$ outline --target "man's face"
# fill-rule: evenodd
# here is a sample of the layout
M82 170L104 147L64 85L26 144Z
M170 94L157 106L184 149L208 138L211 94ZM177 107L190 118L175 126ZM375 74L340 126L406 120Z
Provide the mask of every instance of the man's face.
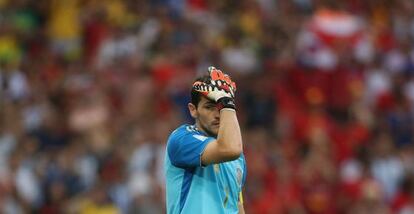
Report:
M197 107L197 109L191 102L188 106L191 114L194 119L195 117L197 128L211 136L216 137L217 137L219 128L220 118L220 114L216 106L215 102L208 99L204 97L201 97L200 101Z

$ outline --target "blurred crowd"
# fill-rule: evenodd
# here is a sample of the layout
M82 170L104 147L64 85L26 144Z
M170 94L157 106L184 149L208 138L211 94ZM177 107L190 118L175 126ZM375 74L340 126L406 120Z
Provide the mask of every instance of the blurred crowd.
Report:
M0 0L0 213L12 214L29 213L147 213L152 214L165 213L163 166L166 138L180 124L193 122L187 111L190 87L195 77L206 72L208 66L213 65L230 74L238 85L236 99L248 168L248 175L244 193L246 214L283 213L356 213L414 213L414 0L289 0L242 0L238 1L188 0L42 0Z

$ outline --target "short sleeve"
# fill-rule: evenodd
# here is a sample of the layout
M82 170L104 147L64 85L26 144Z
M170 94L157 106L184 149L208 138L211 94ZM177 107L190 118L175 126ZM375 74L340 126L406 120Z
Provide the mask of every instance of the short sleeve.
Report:
M167 149L170 161L175 166L184 168L189 167L197 167L201 166L201 156L205 149L208 143L215 139L214 138L205 136L195 132L187 132L185 134L171 138L168 144Z
M243 167L244 169L243 170L242 185L243 186L244 186L246 181L247 173L246 161L244 155L243 156L243 161L244 159L243 164L244 162Z

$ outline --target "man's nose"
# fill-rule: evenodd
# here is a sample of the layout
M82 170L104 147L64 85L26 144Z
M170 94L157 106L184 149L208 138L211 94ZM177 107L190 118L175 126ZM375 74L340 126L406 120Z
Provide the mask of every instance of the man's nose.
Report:
M214 115L215 119L219 119L220 117L220 112L217 107L216 109L215 107Z

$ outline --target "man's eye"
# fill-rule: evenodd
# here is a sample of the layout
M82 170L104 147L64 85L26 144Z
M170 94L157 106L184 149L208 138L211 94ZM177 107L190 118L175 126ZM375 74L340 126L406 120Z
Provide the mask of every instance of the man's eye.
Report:
M215 105L210 105L205 107L208 109L212 109L215 108Z

